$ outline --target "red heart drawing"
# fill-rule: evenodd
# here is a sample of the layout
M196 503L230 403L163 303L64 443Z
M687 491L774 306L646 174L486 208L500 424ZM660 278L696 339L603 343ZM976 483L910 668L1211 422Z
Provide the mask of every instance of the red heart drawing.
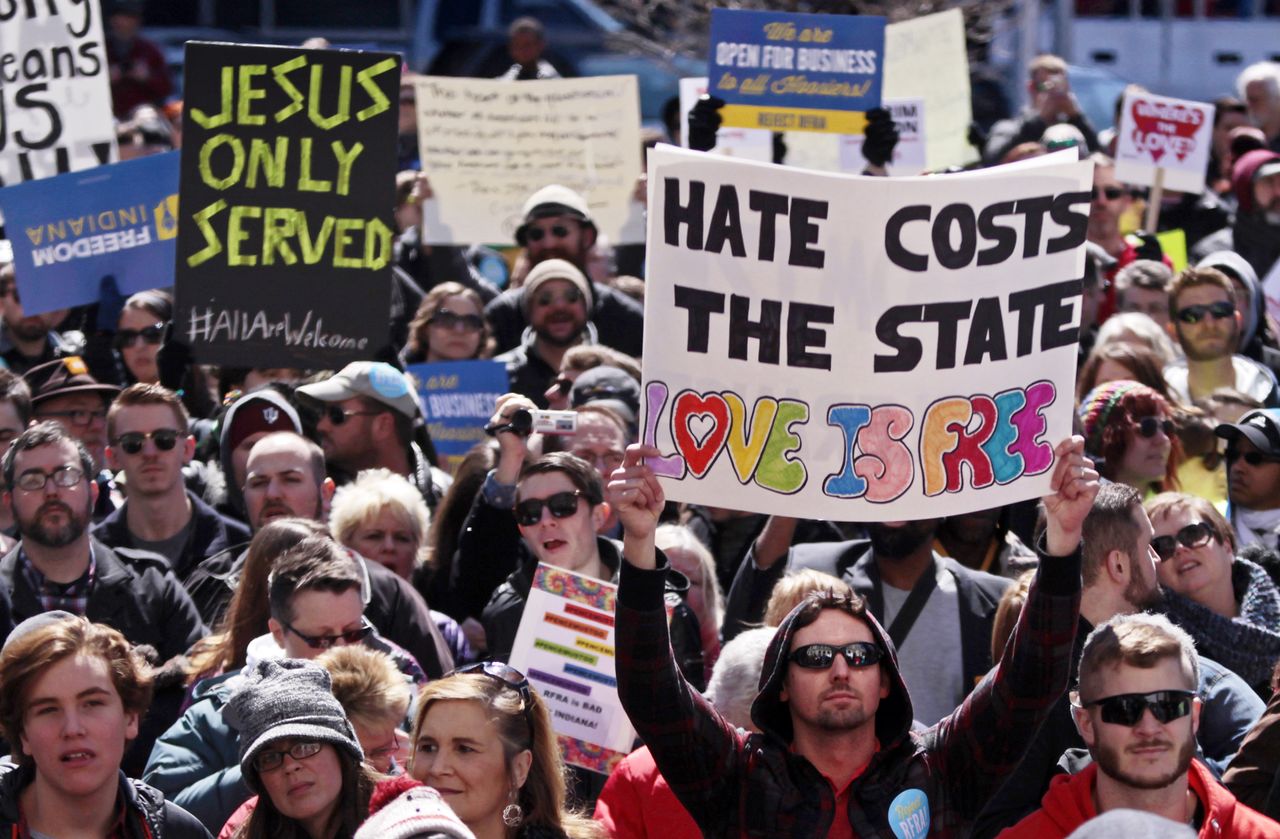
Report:
M1131 138L1139 150L1148 153L1157 164L1166 153L1172 153L1180 161L1197 148L1194 136L1203 124L1204 115L1201 111L1176 104L1154 102L1139 98L1131 103L1131 115L1135 125Z
M684 391L675 400L672 413L673 435L677 449L684 458L691 473L699 479L705 475L722 449L728 434L730 419L728 405L720 395L713 392L704 396L691 391ZM690 427L691 422L696 420L709 421L709 427L696 434Z

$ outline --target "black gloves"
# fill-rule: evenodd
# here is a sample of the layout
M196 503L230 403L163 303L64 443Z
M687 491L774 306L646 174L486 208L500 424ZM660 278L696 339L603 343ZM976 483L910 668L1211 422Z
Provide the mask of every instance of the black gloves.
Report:
M690 112L688 118L688 146L691 150L708 151L715 147L717 133L722 121L718 110L726 104L721 98L709 95L702 95Z
M876 108L866 112L865 138L862 148L862 155L871 166L882 167L890 161L899 138L899 133L887 109Z

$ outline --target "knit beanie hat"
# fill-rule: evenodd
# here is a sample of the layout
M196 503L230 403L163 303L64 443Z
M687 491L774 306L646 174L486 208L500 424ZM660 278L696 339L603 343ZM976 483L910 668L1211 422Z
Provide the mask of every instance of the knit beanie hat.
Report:
M1124 397L1129 394L1158 395L1155 391L1143 384L1130 380L1118 380L1099 385L1089 392L1081 402L1078 415L1084 430L1086 453L1099 454L1101 449L1103 433L1115 408Z
M286 738L317 740L344 750L358 763L364 760L363 751L341 705L331 692L331 680L328 671L313 662L295 659L258 660L223 709L225 720L239 732L240 765L244 782L256 793L262 793L259 776L253 766L254 759L271 742Z
M562 259L547 259L534 266L527 275L523 286L521 302L527 319L534 297L539 287L546 282L558 279L567 280L577 287L586 301L586 309L589 318L594 307L594 303L591 286L585 275L574 264Z
M378 783L370 802L370 816L355 833L355 839L408 839L412 837L431 837L438 839L474 839L474 834L456 815L436 790L421 784L408 776L399 776Z

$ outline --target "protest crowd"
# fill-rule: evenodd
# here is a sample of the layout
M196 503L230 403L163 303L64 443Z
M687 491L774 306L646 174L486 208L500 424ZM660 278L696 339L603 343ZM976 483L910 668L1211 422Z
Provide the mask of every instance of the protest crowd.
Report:
M906 131L886 106L868 109L851 177L789 166L796 135L763 134L764 167L722 153L739 105L712 89L682 115L674 90L665 137L626 133L628 168L595 160L622 198L613 202L527 166L464 224L449 207L479 187L450 171L485 142L443 132L426 114L562 83L539 22L523 17L509 29L511 68L496 80L421 77L382 54L288 47L188 45L184 92L176 90L135 0L103 0L103 48L118 157L5 181L0 197L8 242L0 268L0 754L0 826L17 839L56 837L815 837L1280 837L1280 255L1280 63L1248 66L1213 105L1192 187L1167 155L1153 183L1124 162L1123 101L1113 127L1089 123L1061 58L1042 54L1026 68L1027 106L989 130L952 137L972 162L930 169L891 200ZM577 112L569 92L543 99L543 119L574 125L614 106L602 93ZM54 223L29 214L49 206L98 232L58 257ZM945 269L961 279L947 294L996 296L939 304L909 282L943 283ZM126 199L157 219L146 240L123 238ZM144 246L169 248L108 269L88 258ZM79 175L121 171L100 199ZM887 262L841 263L841 254L882 248ZM884 215L854 221L836 194ZM895 302L849 327L845 316Z

